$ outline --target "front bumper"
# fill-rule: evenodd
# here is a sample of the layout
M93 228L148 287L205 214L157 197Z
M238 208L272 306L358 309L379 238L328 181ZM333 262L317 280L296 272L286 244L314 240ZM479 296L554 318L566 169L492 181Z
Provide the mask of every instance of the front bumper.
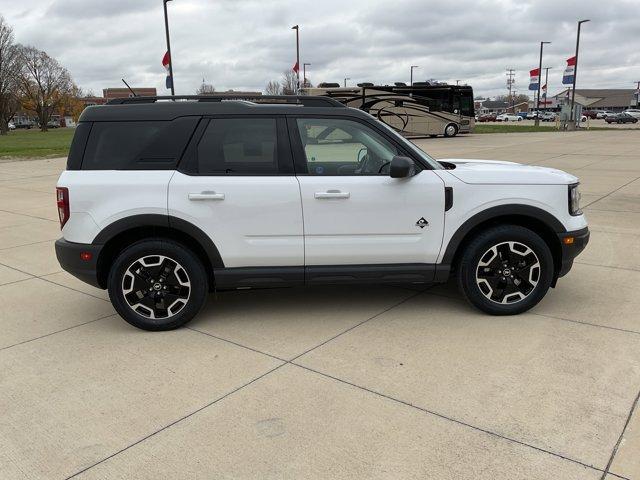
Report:
M62 238L55 241L55 248L58 261L63 269L86 283L99 288L105 288L100 285L98 277L98 270L97 265L100 252L103 246L99 245L85 244L69 242ZM91 254L88 259L86 254ZM85 254L83 258L80 254Z
M561 277L567 274L572 267L574 259L583 251L589 241L590 233L587 226L585 228L575 231L558 234L561 246L561 253L562 257L559 271L557 277ZM571 238L574 240L570 242L566 240Z

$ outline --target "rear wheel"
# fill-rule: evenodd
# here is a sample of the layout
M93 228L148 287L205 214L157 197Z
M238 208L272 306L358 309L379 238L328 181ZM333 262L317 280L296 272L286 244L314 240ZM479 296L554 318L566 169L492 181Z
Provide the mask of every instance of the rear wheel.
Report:
M521 313L535 306L545 295L552 281L554 268L552 255L548 246L538 235L529 229L513 225L503 225L483 231L467 245L461 258L458 271L458 281L461 292L469 302L484 312L495 315L511 315Z
M454 137L458 132L458 128L455 124L451 123L445 127L444 133L445 137Z
M108 288L111 301L119 315L129 323L141 329L154 331L174 329L186 323L198 313L205 303L207 294L207 275L201 262L192 252L177 242L163 239L149 239L132 245L120 253L113 264L108 279Z

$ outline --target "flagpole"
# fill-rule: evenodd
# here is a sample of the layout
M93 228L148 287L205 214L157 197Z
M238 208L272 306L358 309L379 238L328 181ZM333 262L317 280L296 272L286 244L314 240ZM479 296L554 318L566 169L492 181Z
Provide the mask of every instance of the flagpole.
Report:
M575 92L577 75L579 47L581 24L591 21L587 19L588 20L580 20L578 23L577 35L575 57L575 63L574 67L572 89L571 100L570 121L571 129L575 128L574 114Z
M540 121L539 117L540 101L541 73L542 68L543 44L549 44L552 42L541 41L540 44L539 66L538 73L537 103L536 110L535 126L539 126Z
M553 67L545 67L545 85L546 89L544 93L545 97L545 102L544 107L546 111L548 99L548 71Z
M295 25L296 26L292 27L296 32L296 64L298 68L297 67L296 73L297 77L296 92L294 93L298 94L299 92L300 85L299 74L299 25Z
M165 27L166 37L167 49L169 56L169 74L171 81L171 95L173 96L175 95L174 84L173 69L172 71L173 58L171 54L170 41L168 21L167 8L167 2L171 1L173 0L163 0L164 13Z

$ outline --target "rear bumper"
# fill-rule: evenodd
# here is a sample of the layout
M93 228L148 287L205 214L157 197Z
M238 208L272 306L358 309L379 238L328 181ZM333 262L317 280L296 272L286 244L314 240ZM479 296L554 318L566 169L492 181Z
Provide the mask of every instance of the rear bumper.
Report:
M561 244L562 258L561 265L558 273L558 277L562 277L568 273L572 267L574 259L583 251L589 241L590 233L587 226L585 228L575 231L559 234L560 244ZM565 243L565 239L573 237L573 243Z
M55 248L58 261L63 269L84 282L89 284L98 288L104 288L99 284L97 272L97 264L102 245L85 244L69 242L62 238L55 241ZM89 253L92 258L85 260L80 257L84 253Z

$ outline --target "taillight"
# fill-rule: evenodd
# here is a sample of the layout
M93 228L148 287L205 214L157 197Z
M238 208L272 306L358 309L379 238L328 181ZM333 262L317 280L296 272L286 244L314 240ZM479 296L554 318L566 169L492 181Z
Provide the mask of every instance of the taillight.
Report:
M56 198L59 217L60 223L60 228L62 229L70 217L69 196L68 188L64 187L56 187Z

